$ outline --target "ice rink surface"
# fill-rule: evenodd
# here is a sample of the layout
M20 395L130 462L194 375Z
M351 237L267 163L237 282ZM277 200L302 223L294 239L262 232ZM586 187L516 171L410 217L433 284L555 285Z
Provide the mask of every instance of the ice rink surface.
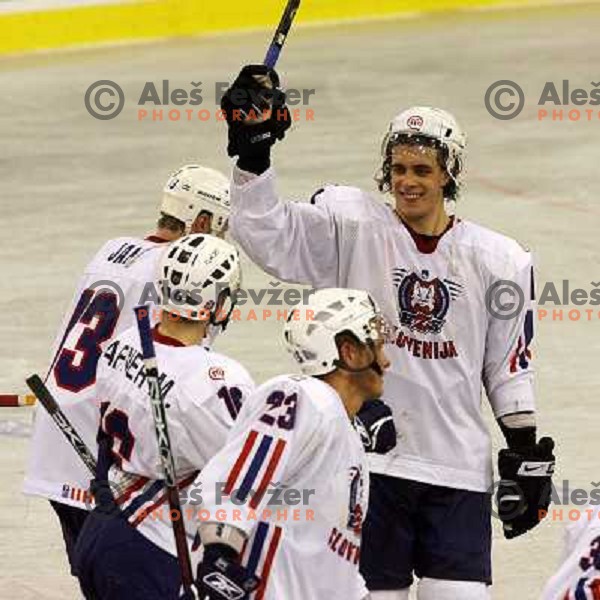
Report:
M354 184L373 190L380 140L391 116L411 104L439 105L454 112L469 135L467 185L458 213L518 239L534 250L538 271L538 285L570 279L572 288L591 289L591 282L600 282L600 207L597 200L600 120L572 122L538 121L536 104L546 81L571 80L572 86L590 89L598 74L600 6L497 13L475 13L295 30L278 66L288 87L316 89L309 106L314 110L314 122L301 119L274 153L280 191L286 197L305 200L324 182ZM190 82L202 81L203 107L214 113L214 82L230 80L244 62L261 60L270 34L266 33L183 40L0 60L2 154L0 160L4 238L1 257L2 287L0 318L0 393L23 391L25 376L45 370L51 343L82 267L105 240L122 235L142 235L152 229L167 172L189 160L228 170L228 160L224 150L225 126L215 121L138 121L136 102L146 81L171 80L171 88L191 89ZM572 487L590 488L600 479L597 400L600 381L600 319L597 306L592 320L547 319L537 323L536 343L540 431L553 434L558 444L557 480L569 479ZM0 597L26 600L78 598L77 588L66 571L61 535L46 502L20 495L32 409L0 409ZM535 599L558 559L563 523L547 521L528 535L508 543L495 522L493 598L497 600ZM292 366L279 341L280 323L272 318L265 322L242 321L217 345L246 364L259 382ZM503 78L519 82L526 95L525 111L513 121L496 121L485 110L483 99L488 85ZM121 84L128 102L120 116L112 121L95 120L84 108L84 93L91 83L105 78ZM266 286L271 279L246 262L245 287ZM494 428L495 447L501 442Z

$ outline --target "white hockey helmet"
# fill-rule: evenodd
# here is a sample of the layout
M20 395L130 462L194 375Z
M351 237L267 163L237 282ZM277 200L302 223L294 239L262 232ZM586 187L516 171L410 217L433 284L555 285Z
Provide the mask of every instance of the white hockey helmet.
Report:
M171 175L165 185L161 208L161 212L176 218L184 223L187 231L200 212L205 211L212 213L212 233L217 234L221 233L225 227L230 213L229 180L224 174L211 168L190 164L182 167Z
M329 288L316 291L301 311L294 310L284 325L284 341L287 349L299 364L303 374L311 376L327 374L339 366L339 354L336 342L336 335L343 332L350 332L361 342L365 344L382 339L384 334L383 319L376 303L366 291L352 289Z
M391 150L396 144L412 142L417 143L421 140L431 140L434 146L442 150L446 170L451 179L450 184L445 191L445 196L455 200L461 184L460 177L463 171L467 137L452 114L442 109L430 107L416 106L403 111L394 117L383 140L381 150L384 161L380 174L377 179L381 191L389 191Z
M232 244L214 236L206 234L191 234L178 239L170 245L163 255L160 266L161 300L161 308L165 311L189 320L208 320L211 324L226 326L235 301L235 295L241 284L241 275L239 253ZM220 300L226 304L217 310Z

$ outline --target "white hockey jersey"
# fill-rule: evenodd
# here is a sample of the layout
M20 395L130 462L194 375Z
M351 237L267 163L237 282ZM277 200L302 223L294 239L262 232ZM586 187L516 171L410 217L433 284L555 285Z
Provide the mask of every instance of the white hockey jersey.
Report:
M600 507L596 505L580 509L580 519L566 527L563 554L561 564L557 572L548 582L541 596L541 600L600 600Z
M46 384L69 420L80 434L93 454L97 452L96 437L100 420L98 400L95 387L98 360L109 339L135 324L134 306L157 299L155 284L158 273L158 262L166 245L165 241L154 236L146 239L130 238L118 238L107 242L98 252L85 269L55 342ZM23 489L24 493L37 495L81 508L90 508L92 499L88 491L91 475L81 460L43 408L39 405L36 409L33 434L30 445L29 462Z
M362 600L368 593L358 570L362 525L368 503L368 468L359 435L355 430L338 394L331 386L315 378L296 376L281 376L270 380L258 388L243 408L230 434L227 444L208 464L200 475L203 501L200 520L225 522L249 534L241 562L261 578L261 585L251 596L251 600Z
M245 369L237 362L202 346L184 346L178 341L160 334L155 327L153 333L160 377L159 382L165 403L170 441L181 492L180 500L190 548L196 548L193 543L197 533L196 514L201 499L199 487L192 485L199 471L224 444L235 419L245 400L254 389L254 383ZM102 430L112 438L112 453L116 464L110 469L109 479L113 496L129 523L155 544L176 556L172 522L163 481L164 475L160 461L154 423L143 366L138 331L134 326L108 344L99 362L97 391L102 401Z
M369 455L371 471L464 490L485 491L492 485L491 441L482 414L482 381L496 417L519 411L534 411L533 379L529 346L533 335L531 255L510 239L461 219L441 237L434 252L422 253L407 228L390 208L354 187L328 186L314 195L310 203L280 202L276 194L274 170L270 170L240 185L232 183L231 233L250 257L267 272L283 280L312 285L318 289L326 287L347 287L367 290L377 301L388 321L395 326L395 343L385 347L392 364L385 377L384 399L393 410L399 443L388 455ZM517 307L515 318L495 318L486 307L488 290L496 294L496 303ZM498 296L499 290L490 286L507 280L517 285L519 293Z

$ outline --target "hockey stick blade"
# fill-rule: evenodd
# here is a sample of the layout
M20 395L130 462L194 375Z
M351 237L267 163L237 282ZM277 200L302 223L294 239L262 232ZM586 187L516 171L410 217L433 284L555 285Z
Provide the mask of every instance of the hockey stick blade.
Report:
M96 475L96 459L76 430L65 415L47 387L38 375L34 374L26 380L28 386L48 413L64 436L74 449L94 478Z
M271 69L275 67L282 49L284 45L289 32L291 28L295 17L300 5L301 0L288 0L281 18L265 57L264 61L264 65Z

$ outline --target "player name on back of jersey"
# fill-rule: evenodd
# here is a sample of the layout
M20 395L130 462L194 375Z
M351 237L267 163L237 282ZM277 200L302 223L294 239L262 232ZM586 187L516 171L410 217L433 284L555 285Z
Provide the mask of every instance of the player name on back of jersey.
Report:
M123 243L120 247L109 255L106 259L109 262L116 264L126 265L130 264L145 251L142 246L131 243Z
M140 388L145 385L146 379L142 354L137 348L131 346L118 339L109 344L102 356L108 366L117 371L122 371L126 377ZM159 376L159 383L163 399L166 399L167 395L176 382L173 379L168 377L166 373L162 372Z

